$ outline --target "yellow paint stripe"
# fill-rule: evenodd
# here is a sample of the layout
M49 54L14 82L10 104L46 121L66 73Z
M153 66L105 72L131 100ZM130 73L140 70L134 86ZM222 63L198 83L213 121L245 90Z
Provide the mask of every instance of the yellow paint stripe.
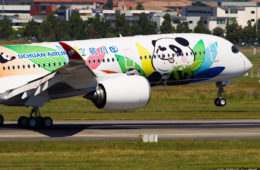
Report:
M141 45L137 43L136 43L139 53L139 54L142 58L141 62L142 64L143 69L147 77L151 75L155 70L152 65L152 61L149 57L150 55L152 59L151 53L145 48ZM146 55L146 60L145 58Z

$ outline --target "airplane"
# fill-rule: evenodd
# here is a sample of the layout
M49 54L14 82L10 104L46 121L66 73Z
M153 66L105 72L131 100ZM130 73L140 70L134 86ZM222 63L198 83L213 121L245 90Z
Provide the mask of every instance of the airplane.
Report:
M226 106L226 99L221 96L224 91L224 86L230 85L231 80L248 72L252 67L251 62L230 42L223 38L211 35L190 33L184 33L182 34L167 34L147 35L74 41L49 42L20 45L9 45L0 47L0 104L11 106L20 106L33 107L29 117L23 116L18 119L18 125L23 128L37 128L41 127L48 128L52 127L54 121L49 117L41 117L39 108L51 100L76 96L81 96L92 101L97 108L105 110L130 110L145 107L151 98L151 87L160 86L183 85L197 83L214 82L218 88L218 94L214 104L217 106ZM0 125L4 124L4 118L0 114Z

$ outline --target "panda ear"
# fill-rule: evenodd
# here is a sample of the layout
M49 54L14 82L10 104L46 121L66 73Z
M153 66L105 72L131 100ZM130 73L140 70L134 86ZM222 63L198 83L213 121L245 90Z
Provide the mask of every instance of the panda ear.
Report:
M156 41L157 40L152 40L153 47L154 45L155 47Z
M176 42L177 42L182 45L185 46L189 46L189 42L185 39L180 37L177 37L175 38Z

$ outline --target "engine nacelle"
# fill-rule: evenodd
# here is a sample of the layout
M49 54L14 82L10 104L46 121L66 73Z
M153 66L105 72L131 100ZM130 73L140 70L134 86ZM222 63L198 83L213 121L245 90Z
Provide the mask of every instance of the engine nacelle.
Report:
M96 106L97 107L101 109L108 110L130 110L142 108L148 104L151 94L151 88L149 82L143 77L137 75L133 75L131 76L122 76L104 80L104 81L100 82L95 92L90 93L85 96L84 97L89 99L93 101Z

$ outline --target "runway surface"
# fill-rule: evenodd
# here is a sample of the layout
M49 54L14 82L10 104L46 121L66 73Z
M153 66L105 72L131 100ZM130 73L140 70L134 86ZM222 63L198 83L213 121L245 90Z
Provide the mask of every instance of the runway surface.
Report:
M168 140L191 139L237 139L260 138L260 119L250 119L244 120L241 120L109 120L99 121L93 120L83 121L79 120L63 121L54 121L54 127L48 130L40 129L20 129L14 121L7 121L3 127L0 127L0 141L27 141L50 140L140 140L140 135L149 134L158 134L158 140Z

